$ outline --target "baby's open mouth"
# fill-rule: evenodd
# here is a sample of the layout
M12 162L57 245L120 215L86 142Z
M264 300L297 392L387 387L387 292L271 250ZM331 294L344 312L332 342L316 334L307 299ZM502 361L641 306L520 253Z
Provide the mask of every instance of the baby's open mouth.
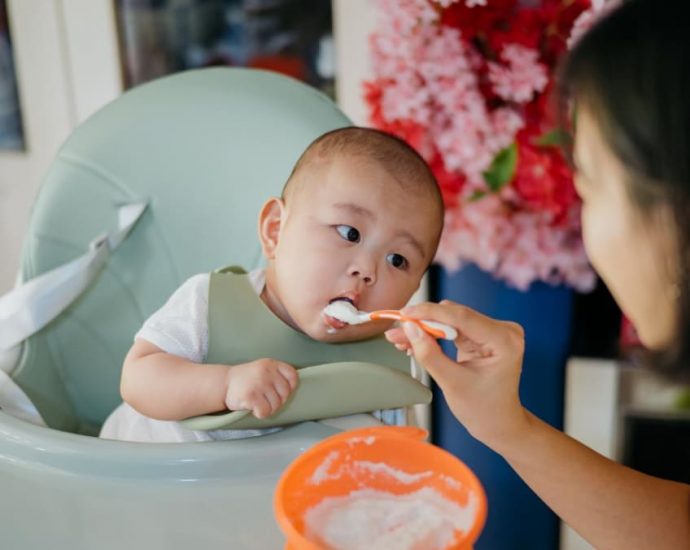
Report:
M343 321L342 321L324 313L323 315L322 315L326 324L329 328L329 332L333 332L344 328L349 325ZM337 297L329 301L329 305L335 302L339 301L343 301L347 302L356 307L354 300L348 297Z
M354 306L356 307L354 300L348 297L338 297L329 301L329 304L331 304L338 301L344 301L348 302Z

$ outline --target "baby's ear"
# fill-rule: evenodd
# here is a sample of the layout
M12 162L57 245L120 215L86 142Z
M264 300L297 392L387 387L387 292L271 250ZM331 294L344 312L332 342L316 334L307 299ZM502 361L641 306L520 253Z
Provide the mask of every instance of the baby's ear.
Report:
M272 260L275 256L275 251L277 247L281 230L284 210L284 203L280 198L271 197L263 206L259 215L259 223L258 231L263 253L267 260Z

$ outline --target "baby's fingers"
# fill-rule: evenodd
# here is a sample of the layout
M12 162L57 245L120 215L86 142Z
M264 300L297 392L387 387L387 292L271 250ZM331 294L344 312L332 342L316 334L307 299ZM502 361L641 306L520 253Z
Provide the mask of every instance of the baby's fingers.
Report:
M261 419L266 417L270 415L272 411L272 405L267 397L264 392L263 394L258 394L252 403L251 407L252 413L256 418Z
M264 391L264 395L266 399L270 405L270 409L265 416L270 416L276 412L283 404L283 400L279 394L273 386L271 386Z
M288 383L291 391L297 387L298 383L298 374L296 369L290 365L283 363L278 366L278 371L281 375Z
M288 380L282 377L278 377L273 385L275 391L279 396L282 404L286 403L285 402L293 391L293 388L290 384Z

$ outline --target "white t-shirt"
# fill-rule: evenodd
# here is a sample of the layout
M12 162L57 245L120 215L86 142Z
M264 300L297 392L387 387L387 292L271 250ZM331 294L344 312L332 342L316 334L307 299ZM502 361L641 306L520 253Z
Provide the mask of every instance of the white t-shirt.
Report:
M167 353L181 357L196 363L203 363L208 352L208 297L210 274L205 273L193 276L183 283L160 309L148 318L135 337L148 341ZM144 416L124 402L106 419L99 436L106 439L153 442L187 442L245 438L274 432L281 429L194 431L184 428L179 422L157 420ZM378 411L373 415L352 415L342 422L340 418L322 422L339 427L348 426L354 421L356 425L378 425L376 417L389 424L404 424L404 411L399 409L388 411ZM262 293L265 283L265 274L262 268L249 273L248 277L252 287L258 294Z

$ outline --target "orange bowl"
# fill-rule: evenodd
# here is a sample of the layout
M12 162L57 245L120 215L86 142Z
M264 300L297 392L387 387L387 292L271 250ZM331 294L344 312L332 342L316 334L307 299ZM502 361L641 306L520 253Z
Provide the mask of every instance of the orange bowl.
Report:
M486 494L477 477L464 463L451 454L424 441L427 435L425 430L409 427L375 427L347 431L331 436L312 447L293 461L283 473L277 485L274 497L274 508L276 519L286 539L285 550L322 550L326 547L319 544L307 531L306 513L330 497L345 497L365 488L394 495L407 495L423 489L431 489L446 501L472 512L469 523L454 532L454 541L443 550L463 550L471 548L483 529L487 512Z

